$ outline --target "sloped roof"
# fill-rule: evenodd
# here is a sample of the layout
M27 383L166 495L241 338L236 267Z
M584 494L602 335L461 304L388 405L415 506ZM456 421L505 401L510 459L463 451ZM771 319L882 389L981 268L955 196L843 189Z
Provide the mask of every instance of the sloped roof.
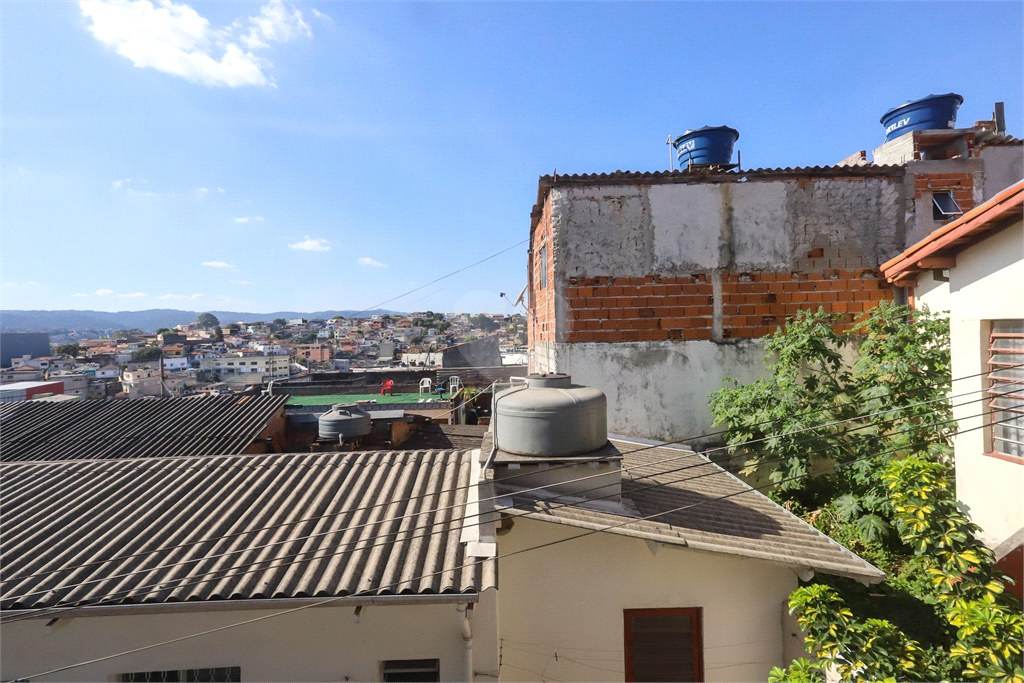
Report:
M969 211L953 221L936 229L925 238L908 248L904 252L883 264L880 269L889 282L905 278L913 278L920 272L933 268L946 266L939 264L939 260L953 258L960 252L995 232L999 231L1020 220L1024 212L1024 180L1003 190L988 201Z
M282 411L288 396L234 396L155 398L118 401L95 400L61 404L29 402L0 404L0 461L56 460L161 457L241 453L247 449L275 415Z
M466 557L460 540L467 490L471 472L471 453L455 451L404 451L396 452L327 453L0 464L5 493L0 508L4 533L0 546L2 609L9 610L105 600L103 605L358 595L475 593L495 585L494 559L478 562ZM81 568L49 574L43 572L76 566Z
M617 511L606 501L566 505L567 499L543 492L519 493L510 485L498 485L497 494L508 494L498 507L511 514L531 513L529 517L586 529L597 529L619 524L609 532L662 543L771 561L795 568L845 576L872 583L883 580L884 573L815 529L700 454L668 446L652 448L642 444L612 439L611 443L622 455L622 507ZM692 505L692 507L645 520L641 518ZM671 458L671 462L652 464Z

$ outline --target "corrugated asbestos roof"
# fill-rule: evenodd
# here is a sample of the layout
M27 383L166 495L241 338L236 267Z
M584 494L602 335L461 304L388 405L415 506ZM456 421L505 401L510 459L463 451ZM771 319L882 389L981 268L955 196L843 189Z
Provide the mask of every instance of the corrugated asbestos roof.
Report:
M479 563L465 557L460 538L467 488L470 478L471 454L453 451L404 451L396 452L296 454L0 464L4 487L0 551L2 610L80 603L116 595L105 604L389 594L474 593L495 585L494 559ZM83 565L81 569L41 575L48 570ZM61 591L61 586L98 580L94 583ZM244 547L245 551L222 557L211 557ZM190 560L198 561L175 567L156 567Z
M249 395L121 400L92 400L62 403L41 403L33 401L0 404L0 462L13 461L166 457L240 453L247 449L285 404L289 396L262 396Z
M744 556L872 582L883 580L884 573L756 491L734 495L750 487L698 453L681 458L687 451L670 447L648 448L642 444L613 440L612 444L623 454L623 470L672 458L670 462L624 471L622 477L623 512L617 514L607 503L564 506L566 499L536 493L522 494L509 485L499 485L497 493L509 493L509 505L498 507L513 514L531 511L530 517L590 529L621 524L632 516L639 518L701 502L692 508L614 528L611 532L658 542L703 550ZM656 488L649 488L654 484L665 484Z

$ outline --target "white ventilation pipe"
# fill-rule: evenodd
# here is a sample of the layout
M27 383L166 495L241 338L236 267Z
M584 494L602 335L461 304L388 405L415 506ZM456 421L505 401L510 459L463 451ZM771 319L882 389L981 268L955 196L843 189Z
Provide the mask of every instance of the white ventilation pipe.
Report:
M469 617L472 605L468 604L459 604L456 609L462 616L462 637L464 642L465 654L465 662L466 680L470 682L474 681L474 671L472 647L473 636L471 623Z

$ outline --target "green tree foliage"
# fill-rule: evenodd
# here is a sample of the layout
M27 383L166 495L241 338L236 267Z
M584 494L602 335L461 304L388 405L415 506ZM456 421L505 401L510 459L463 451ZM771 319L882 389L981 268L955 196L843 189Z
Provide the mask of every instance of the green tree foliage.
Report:
M484 314L479 314L470 317L470 323L474 328L478 328L485 332L492 332L500 328L500 324Z
M145 346L132 353L132 361L148 361L158 359L162 357L162 350L155 346Z
M894 450L909 453L924 451L935 459L951 453L945 438L952 434L951 410L944 399L950 379L948 319L884 302L864 316L852 331L858 335L859 348L852 348L855 339L834 330L842 316L819 311L802 312L766 340L768 378L745 386L733 381L712 395L711 406L716 424L728 427L728 444L755 442L733 451L745 460L745 475L764 477L781 485L770 496L797 511L821 510L837 521L856 525L863 540L875 542L891 535L892 511L878 476ZM812 471L830 470L836 462L844 465L827 475L810 480L803 477Z
M935 604L955 636L949 647L929 652L886 619L858 619L833 587L817 584L799 588L790 598L790 609L807 635L806 642L817 662L799 659L786 670L776 668L770 673L769 682L823 681L823 666L833 665L844 681L911 681L960 680L1020 683L1024 678L1021 661L1024 626L1019 599L1005 591L1004 582L1013 581L994 566L994 553L974 537L978 529L961 510L950 485L947 468L918 455L890 462L881 475L895 513L894 525L902 541L927 563L926 572L935 590Z
M283 326L287 324L287 320L283 318L276 318L272 321L274 325Z
M816 660L799 659L787 669L773 669L768 680L781 683L824 682L824 668L833 666L843 681L1021 680L1021 603L1003 590L1004 576L993 567L991 552L973 537L977 529L960 510L950 485L949 438L955 429L946 395L949 389L948 321L940 317L884 302L861 319L850 338L833 330L839 317L822 312L800 314L767 340L769 378L744 386L735 382L713 395L712 408L717 424L729 427L728 444L760 440L733 451L742 458L749 476L765 477L780 484L770 495L837 540L849 546L887 572L887 581L872 590L881 600L867 598L863 588L847 580L829 577L797 590L789 600ZM909 604L911 619L900 613Z
M156 334L160 335L161 334L169 333L172 331L168 328L164 327L160 328L156 331Z
M207 329L215 327L219 325L219 321L216 316L207 312L199 315L194 323L203 329Z
M54 350L57 355L67 355L75 358L82 350L82 347L73 343L71 344L58 345Z

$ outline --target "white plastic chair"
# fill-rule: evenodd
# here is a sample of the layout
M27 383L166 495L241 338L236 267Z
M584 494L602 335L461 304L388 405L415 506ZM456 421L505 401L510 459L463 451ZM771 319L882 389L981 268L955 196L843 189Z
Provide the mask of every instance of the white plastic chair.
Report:
M422 378L419 383L419 394L422 395L425 389L428 395L430 395L431 391L432 382L430 378Z
M449 379L449 392L452 396L457 393L457 391L461 389L463 385L462 385L460 376L451 376Z

